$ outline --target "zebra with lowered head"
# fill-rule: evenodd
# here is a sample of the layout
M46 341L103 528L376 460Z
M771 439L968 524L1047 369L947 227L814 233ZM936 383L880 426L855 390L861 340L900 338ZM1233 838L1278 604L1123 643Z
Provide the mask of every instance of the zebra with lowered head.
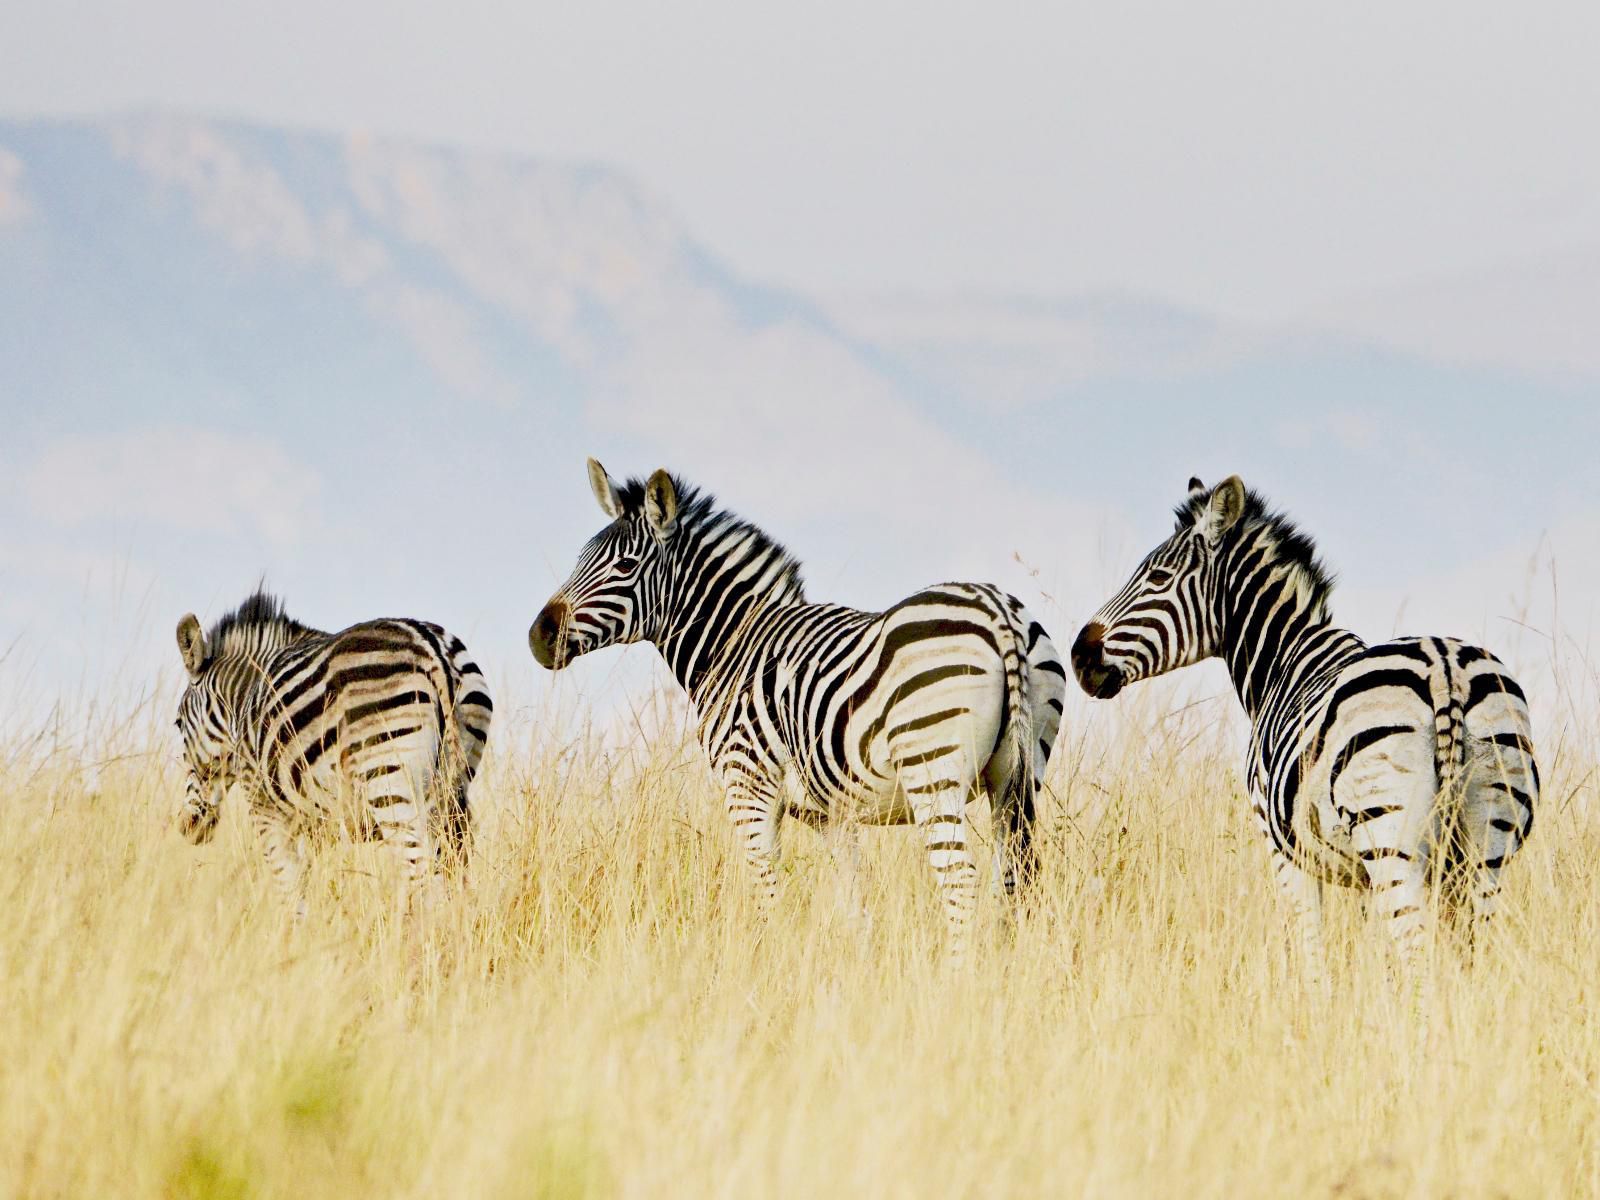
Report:
M434 624L408 619L371 620L336 633L320 632L289 618L276 598L258 591L204 632L193 613L181 619L176 637L189 680L177 715L187 769L187 793L179 828L192 843L206 843L216 831L222 797L235 783L242 786L266 858L297 919L304 917L304 853L308 843L340 829L359 840L383 839L399 857L412 902L467 854L470 823L468 792L488 736L493 706L484 679L461 641Z
M1404 958L1412 961L1427 942L1430 920L1427 886L1439 881L1446 915L1464 918L1469 936L1495 911L1502 867L1528 838L1540 787L1525 696L1500 660L1481 648L1443 637L1404 638L1372 646L1331 622L1330 581L1309 539L1234 476L1209 490L1194 478L1171 536L1149 553L1119 592L1083 627L1071 650L1072 665L1085 692L1108 699L1128 684L1212 657L1223 657L1252 727L1248 779L1255 818L1268 841L1275 875L1298 917L1311 975L1321 977L1321 888L1323 881L1368 888Z
M961 953L975 901L976 873L964 809L980 787L990 795L1002 852L1001 875L1008 892L1034 873L1035 796L1059 727L1066 671L1044 630L1015 598L991 586L956 582L925 589L880 614L806 601L798 563L767 535L663 470L620 486L591 458L590 485L609 524L584 545L571 575L533 621L529 636L532 653L545 668L561 669L578 656L616 643L653 642L694 704L700 740L722 789L766 911L776 899L779 822L790 814L836 839L851 821L880 824L916 822L924 831L929 862L940 884L954 952Z

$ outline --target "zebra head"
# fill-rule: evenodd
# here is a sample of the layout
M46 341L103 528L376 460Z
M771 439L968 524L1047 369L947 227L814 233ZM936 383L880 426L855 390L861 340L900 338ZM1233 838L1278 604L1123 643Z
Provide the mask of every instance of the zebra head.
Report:
M1074 672L1084 691L1097 698L1112 698L1128 683L1160 675L1220 653L1221 641L1218 595L1227 536L1245 512L1247 493L1239 476L1232 476L1208 491L1197 477L1190 480L1188 497L1179 510L1176 532L1146 556L1127 582L1080 631L1070 651Z
M629 484L627 498L597 460L588 459L589 480L599 507L612 522L584 545L572 574L537 615L529 631L529 645L536 660L547 669L560 670L575 657L610 645L636 642L653 636L655 619L669 576L668 552L677 528L679 504L678 487L670 473L658 469L643 485Z
M179 831L193 844L203 844L213 837L219 820L221 800L232 782L230 725L220 689L216 685L213 656L197 619L193 613L184 615L177 628L177 642L190 681L180 701L177 725L182 738L186 765L186 799L179 816Z

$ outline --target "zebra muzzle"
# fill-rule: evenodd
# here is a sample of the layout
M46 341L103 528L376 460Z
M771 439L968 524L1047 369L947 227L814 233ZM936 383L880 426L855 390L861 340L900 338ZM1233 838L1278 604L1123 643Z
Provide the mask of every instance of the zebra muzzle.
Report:
M201 806L186 804L180 812L178 823L179 830L183 837L192 844L199 845L208 843L214 835L219 824L220 811L217 805Z
M1095 698L1110 699L1119 693L1125 681L1121 671L1104 663L1104 626L1097 622L1090 622L1080 632L1073 644L1070 655L1074 673L1082 689Z
M531 652L538 663L547 669L558 670L565 666L570 657L566 643L565 630L568 620L568 611L565 605L559 601L551 601L538 615L529 630L529 643Z

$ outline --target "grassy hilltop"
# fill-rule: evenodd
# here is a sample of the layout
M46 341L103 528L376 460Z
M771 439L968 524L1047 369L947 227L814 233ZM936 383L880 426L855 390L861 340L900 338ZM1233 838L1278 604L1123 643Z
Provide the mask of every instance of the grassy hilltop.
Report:
M1388 945L1349 893L1330 893L1331 1000L1305 1000L1227 739L1211 717L1137 710L1096 741L1066 729L1052 767L1047 868L1033 909L1009 932L991 902L973 966L953 976L941 966L936 896L913 833L867 831L870 928L835 910L830 863L811 832L789 824L782 918L755 940L744 871L697 747L668 738L622 753L499 729L476 794L480 821L472 880L433 930L423 968L392 909L386 858L343 844L315 859L312 919L292 934L240 813L230 810L215 844L194 850L172 828L181 785L164 708L88 752L17 743L1 757L0 926L0 1193L18 1196L501 1196L820 1195L1547 1196L1600 1194L1600 1044L1594 1012L1600 969L1600 839L1590 807L1600 746L1592 718L1541 730L1545 799L1531 843L1508 873L1505 903L1489 950L1471 970L1445 951L1430 981L1436 1019L1422 1035L1389 974Z

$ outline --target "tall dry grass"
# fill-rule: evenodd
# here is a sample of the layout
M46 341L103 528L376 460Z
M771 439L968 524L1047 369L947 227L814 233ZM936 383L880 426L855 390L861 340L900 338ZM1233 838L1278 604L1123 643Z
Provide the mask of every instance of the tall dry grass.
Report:
M164 708L91 751L18 742L0 767L0 1193L16 1196L287 1197L324 1196L1600 1196L1600 836L1593 819L1596 725L1575 719L1545 730L1546 801L1532 842L1510 870L1504 910L1486 954L1472 968L1443 953L1432 973L1433 1021L1421 1032L1392 973L1387 945L1350 894L1330 893L1331 998L1306 997L1238 783L1236 734L1218 701L1172 716L1132 700L1090 722L1075 706L1051 773L1045 873L1031 909L1010 929L990 899L973 963L953 974L940 961L941 916L914 834L866 831L870 928L838 911L833 867L810 831L789 825L781 917L758 935L741 862L697 748L664 736L620 754L591 739L499 731L476 795L481 819L472 879L437 926L421 972L392 904L386 861L372 849L337 845L316 859L310 923L293 933L237 811L210 847L187 847L171 825L180 787Z

